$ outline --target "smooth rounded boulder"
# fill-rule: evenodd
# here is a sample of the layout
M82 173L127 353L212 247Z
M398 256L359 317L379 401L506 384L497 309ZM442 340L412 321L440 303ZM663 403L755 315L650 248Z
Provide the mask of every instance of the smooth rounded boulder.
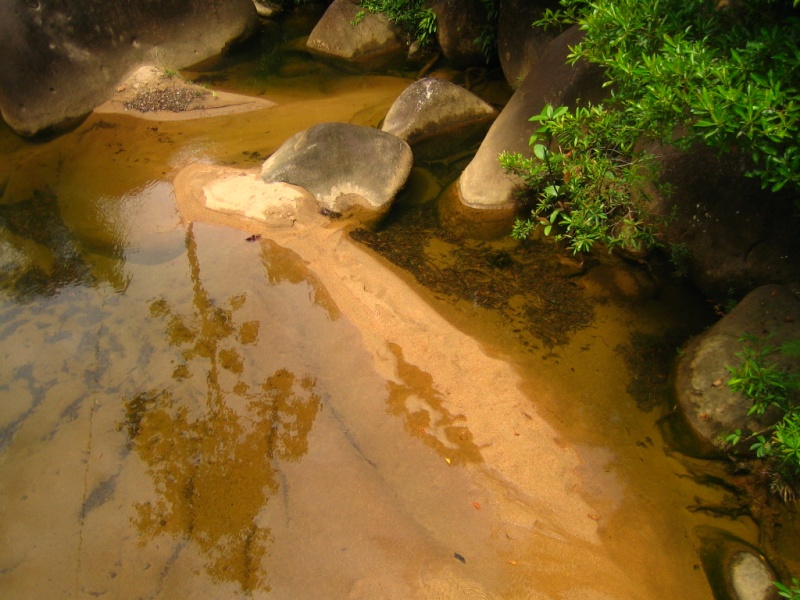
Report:
M581 61L573 65L565 64L571 47L579 43L583 34L577 27L573 27L552 41L539 62L533 66L524 81L490 128L476 155L459 178L457 187L458 201L451 204L447 218L452 227L468 235L484 221L493 221L493 229L509 232L519 209L518 193L525 187L520 178L503 170L498 159L502 151L515 152L531 157L529 142L535 126L529 120L531 116L539 114L546 104L572 106L589 103L599 103L607 92L601 87L604 81L600 67Z
M306 44L309 49L317 54L349 64L366 70L382 68L393 62L404 59L407 53L406 45L400 33L384 14L369 12L352 0L334 0L311 33Z
M218 54L235 40L244 37L254 30L258 20L252 0L154 0L146 2L121 2L117 0L8 0L0 4L0 107L4 121L18 134L32 136L41 132L66 126L79 120L112 95L126 74L143 64L154 64L173 69L181 69Z
M448 156L464 150L479 141L498 114L493 107L471 92L453 83L435 78L424 78L407 87L390 108L384 120L382 130L406 141L412 148L416 159L432 159Z
M711 455L722 446L724 438L738 429L745 433L762 431L781 417L775 409L768 410L762 415L748 414L753 402L741 393L734 392L727 384L732 375L727 367L739 368L743 360L738 354L743 348L742 335L755 336L764 346L777 347L790 340L800 338L800 286L766 285L753 290L731 311L705 332L695 338L683 349L677 362L674 383L677 402L691 431ZM768 357L783 368L800 373L800 365L796 359L779 354ZM749 444L742 443L732 451L746 452Z
M778 600L778 594L773 584L778 578L775 570L758 548L722 529L708 526L699 526L696 531L700 544L699 553L702 564L715 598L730 600Z
M740 152L732 152L726 155L699 143L685 150L664 144L648 143L645 148L658 158L661 180L671 192L663 194L654 189L648 189L653 213L662 216L660 230L665 246L680 248L685 261L682 266L692 283L707 297L720 302L732 295L741 295L761 285L772 283L786 284L800 280L800 213L797 209L797 193L785 189L775 193L763 188L759 180L745 175L748 167Z
M284 182L304 188L312 194L321 207L331 212L352 215L371 221L388 211L392 201L408 179L413 163L412 151L407 143L395 136L370 127L339 123L322 123L296 134L286 141L262 166L261 177L265 182Z
M436 37L443 54L450 63L460 68L483 66L487 65L487 57L484 53L484 49L480 41L485 34L487 25L490 21L487 9L486 3L481 0L430 0L426 5L432 10L436 17Z
M531 24L543 17L547 9L555 10L560 7L558 0L545 0L533 3L528 0L499 0L498 13L497 51L501 67L507 82L514 88L518 87L531 69L542 57L549 42L557 36L558 32L555 28L533 27Z

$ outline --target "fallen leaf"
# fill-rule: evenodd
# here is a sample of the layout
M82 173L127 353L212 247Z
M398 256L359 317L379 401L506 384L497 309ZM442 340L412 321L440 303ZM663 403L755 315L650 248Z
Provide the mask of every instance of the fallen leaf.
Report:
M508 562L510 565L517 566L518 562L514 560L509 560Z
M712 384L712 386L717 387L719 387L723 385L723 381L721 378L717 378Z
M449 457L445 457L445 462L446 460L447 464L451 464L451 459Z
M472 506L477 510L481 510L481 505L477 502L472 502Z

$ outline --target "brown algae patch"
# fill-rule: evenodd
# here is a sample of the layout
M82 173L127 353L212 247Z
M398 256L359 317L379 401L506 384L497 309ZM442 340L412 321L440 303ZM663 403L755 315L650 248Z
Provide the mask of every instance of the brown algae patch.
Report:
M236 581L244 591L269 588L261 563L271 539L271 530L259 520L259 514L279 488L275 460L296 461L308 451L307 439L320 405L320 398L314 391L315 381L308 376L301 377L281 368L265 380L258 392L240 394L247 402L244 415L240 415L220 397L211 397L199 415L171 392L153 390L139 394L125 402L126 418L124 425L133 448L147 466L157 493L156 501L135 504L135 522L145 541L166 534L193 541L206 558L206 571L215 581Z
M358 229L350 233L353 239L367 246L397 266L411 273L420 284L438 296L497 311L509 325L524 346L535 348L542 343L547 347L566 344L573 332L590 324L593 316L593 310L579 284L570 280L555 245L541 243L521 244L509 239L494 242L458 239L438 224L435 212L435 203L429 203L414 210L403 211L390 223L378 232ZM574 267L574 275L580 274L580 268Z

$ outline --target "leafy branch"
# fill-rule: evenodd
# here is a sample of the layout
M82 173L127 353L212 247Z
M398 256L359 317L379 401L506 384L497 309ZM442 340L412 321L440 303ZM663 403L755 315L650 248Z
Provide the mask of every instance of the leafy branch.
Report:
M570 113L567 107L554 108L547 104L540 114L529 119L540 124L529 141L534 157L529 158L517 153L502 153L499 159L503 168L520 176L526 184L537 192L537 203L528 219L517 221L512 232L514 238L523 239L540 227L546 236L553 235L556 240L566 240L574 253L588 253L597 242L610 249L621 247L630 251L638 251L657 244L656 231L646 209L648 197L646 186L653 179L654 157L646 152L634 150L637 134L603 106L581 107ZM584 124L588 122L594 123L590 130Z
M741 393L753 402L747 414L763 415L768 408L775 407L783 414L779 421L759 432L745 436L739 428L725 439L732 447L745 440L754 440L749 448L760 458L766 458L772 461L775 469L785 480L797 482L800 472L800 404L797 399L800 388L800 378L778 365L771 357L780 354L796 357L800 340L793 340L778 347L760 344L755 336L745 335L739 340L746 344L736 355L742 362L734 367L727 367L732 376L728 382L729 389ZM785 489L782 495L786 498L789 494Z
M742 158L748 176L758 178L764 187L776 192L784 188L800 191L800 61L798 0L753 0L720 8L714 0L561 0L561 10L547 10L534 26L578 25L586 34L567 59L572 63L582 60L602 66L610 89L609 97L601 106L548 108L531 119L541 125L530 142L534 157L505 153L499 158L503 167L518 175L537 192L538 202L529 219L516 223L514 237L527 237L538 227L567 241L574 252L586 252L595 244L639 250L658 244L656 224L646 210L648 184L658 184L654 157L636 149L648 140L670 143L686 149L700 142L721 152L735 153Z
M389 20L398 25L422 45L430 43L437 32L436 16L432 9L424 7L424 0L360 0L359 5L370 12L375 13L383 13Z

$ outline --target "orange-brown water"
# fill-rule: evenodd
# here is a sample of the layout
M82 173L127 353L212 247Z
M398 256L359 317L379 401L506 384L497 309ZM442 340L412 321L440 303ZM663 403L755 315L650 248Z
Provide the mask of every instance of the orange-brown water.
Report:
M31 143L0 134L0 284L0 591L4 598L442 598L709 599L713 597L699 564L694 527L713 524L754 542L757 534L752 522L718 519L686 507L724 501L724 491L699 485L688 475L687 464L667 452L656 425L660 410L641 411L628 389L638 374L624 357L638 335L663 336L702 327L705 312L695 299L670 288L656 300L622 301L610 292L631 283L623 268L584 282L595 317L564 346L531 348L521 343L501 314L467 302L430 297L411 280L352 243L336 227L305 237L245 242L245 229L182 221L171 181L179 170L194 161L254 168L290 135L320 121L344 121L375 126L410 80L384 76L322 76L315 74L259 84L258 92L279 104L267 110L203 121L151 122L128 116L91 116L76 130L47 142ZM447 246L432 244L431 257L447 262ZM390 331L366 326L383 318ZM420 294L437 308L428 312Z

